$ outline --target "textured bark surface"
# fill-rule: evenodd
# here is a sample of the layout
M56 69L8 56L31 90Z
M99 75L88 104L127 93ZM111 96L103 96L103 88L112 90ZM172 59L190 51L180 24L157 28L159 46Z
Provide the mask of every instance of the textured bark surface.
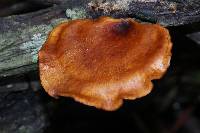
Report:
M164 1L158 0L150 0L146 1L142 0L100 0L61 0L29 0L32 2L43 5L53 6L46 9L33 12L22 15L18 15L0 18L0 77L4 77L8 76L23 73L32 70L37 70L37 55L38 51L42 45L45 41L48 34L54 26L63 21L67 21L68 19L87 18L94 18L105 15L114 17L119 18L123 17L124 18L129 17L137 19L141 21L156 23L159 23L165 26L176 26L200 21L200 1L190 0L183 1L181 0L168 0Z
M0 77L4 76L23 73L23 72L37 69L37 53L40 48L45 41L46 37L48 33L57 23L57 21L61 21L64 17L64 13L60 10L55 7L51 8L32 13L24 15L10 16L11 17L1 18L0 21L0 56Z

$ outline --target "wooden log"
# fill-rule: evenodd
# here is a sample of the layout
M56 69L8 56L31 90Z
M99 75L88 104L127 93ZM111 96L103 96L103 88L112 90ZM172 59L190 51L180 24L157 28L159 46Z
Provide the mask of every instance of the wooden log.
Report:
M35 12L22 15L11 16L2 18L0 18L0 77L4 77L12 75L24 73L33 70L37 70L37 56L38 52L42 45L45 41L48 34L54 26L63 21L67 21L68 19L85 18L93 18L104 15L109 16L118 17L129 17L136 18L140 20L151 22L156 22L166 26L173 26L191 23L200 21L200 2L192 0L186 0L184 4L176 0L176 2L172 2L172 0L167 1L151 0L147 0L151 2L149 2L142 0L126 0L122 1L118 0L113 1L113 0L100 1L94 2L94 0L58 0L56 5L47 9L42 10ZM41 2L43 4L48 1L50 4L56 1L52 0L31 0L34 1Z
M36 70L37 68L37 55L38 51L42 45L45 41L47 35L55 25L58 21L62 21L65 17L65 16L62 10L60 10L56 7L52 7L52 8L47 9L36 12L23 15L12 16L0 19L0 58L0 77L3 77L11 75L23 73L32 70Z
M63 6L70 5L71 5L71 9L72 8L78 5L83 7L90 8L88 11L90 12L89 16L96 17L101 16L103 15L117 17L130 17L140 19L140 20L152 22L159 23L166 26L174 26L192 23L192 22L196 22L200 21L200 1L198 0L30 0L33 1L43 4L55 4Z

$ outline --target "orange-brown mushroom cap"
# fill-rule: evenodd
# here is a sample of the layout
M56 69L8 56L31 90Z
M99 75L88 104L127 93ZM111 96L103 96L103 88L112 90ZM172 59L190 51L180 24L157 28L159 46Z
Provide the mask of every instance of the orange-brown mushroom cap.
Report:
M171 50L172 44L170 40L170 36L168 30L156 24L141 24L131 19L115 19L107 17L100 17L99 19L91 20L92 19L76 20L63 23L54 28L47 40L39 52L39 66L41 83L47 93L53 97L64 96L71 97L80 102L85 104L106 110L117 110L123 102L123 99L135 99L147 95L152 89L152 85L151 80L160 78L168 68L171 56Z

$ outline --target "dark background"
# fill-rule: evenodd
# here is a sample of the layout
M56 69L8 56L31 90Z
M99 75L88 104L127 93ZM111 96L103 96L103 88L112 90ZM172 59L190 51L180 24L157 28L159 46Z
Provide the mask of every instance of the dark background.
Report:
M74 101L73 99L65 98L54 99L47 95L41 86L40 83L37 71L15 76L0 79L0 133L62 133L79 131L80 132L103 132L110 131L115 132L120 131L124 132L145 133L200 133L200 52L200 36L196 35L196 39L190 39L194 36L187 37L190 33L200 32L200 23L192 23L194 24L172 27L166 27L169 29L172 39L173 44L171 64L167 72L162 79L154 81L154 89L149 95L133 101L124 101L123 105L119 110L112 112L108 112L84 105ZM16 14L21 14L36 11L47 7L50 5L39 5L29 0L0 0L0 16L3 17Z

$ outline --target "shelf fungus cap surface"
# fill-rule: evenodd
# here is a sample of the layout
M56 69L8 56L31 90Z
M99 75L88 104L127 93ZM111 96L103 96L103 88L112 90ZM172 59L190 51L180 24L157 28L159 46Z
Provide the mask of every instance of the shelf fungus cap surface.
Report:
M47 40L39 52L39 67L41 83L47 93L54 97L62 96L71 97L84 104L111 111L119 108L122 104L124 99L135 99L147 95L151 91L153 86L151 80L161 78L167 69L170 63L172 42L171 44L170 37L168 30L156 24L141 24L131 19L115 19L107 17L101 17L94 20L91 19L75 20L63 23L54 28L50 34Z

